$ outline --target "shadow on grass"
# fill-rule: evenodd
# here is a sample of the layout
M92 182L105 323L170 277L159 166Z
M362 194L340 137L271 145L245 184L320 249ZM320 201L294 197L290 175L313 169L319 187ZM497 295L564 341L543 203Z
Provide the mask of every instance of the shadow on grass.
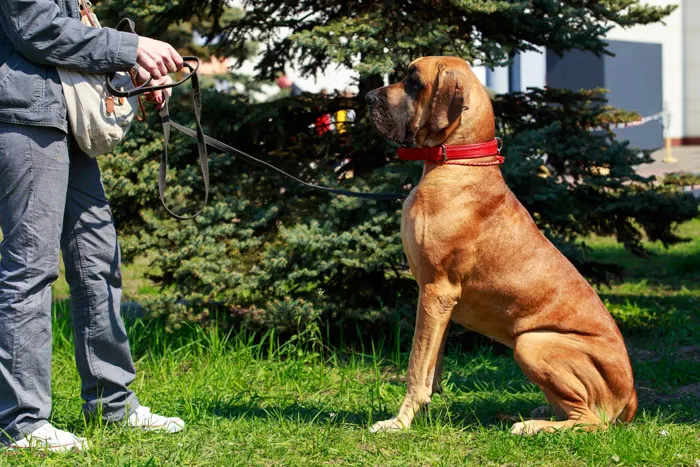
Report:
M654 248L646 258L633 255L617 245L605 246L596 246L589 257L594 260L620 265L623 269L623 281L612 281L610 285L619 285L631 280L646 280L651 284L664 286L674 290L681 287L696 288L700 277L700 250L695 243L684 243L672 250L666 250L661 247Z
M663 312L669 310L696 311L700 305L700 296L679 294L673 295L664 295L660 294L650 295L615 293L606 293L606 291L602 291L598 294L602 299L606 300L615 305L625 305L629 303L634 304L640 308L645 308L657 312Z
M417 418L416 424L432 424L462 428L503 425L504 415L529 417L531 411L543 404L544 398L524 377L515 363L505 358L493 357L486 351L470 357L459 355L459 362L449 356L446 357L446 376L445 387L449 388L444 395L436 395L429 411L423 411ZM390 402L377 394L376 386L370 381L365 386L367 405L360 410L347 410L341 407L346 404L332 395L327 401L319 401L312 392L307 397L317 399L291 401L283 397L266 397L252 394L248 391L240 393L227 400L198 399L194 401L195 410L200 410L214 416L231 419L260 419L272 422L312 424L316 425L343 424L353 425L366 429L375 422L393 417L401 401L393 396ZM396 369L387 364L383 369L382 386L397 386L402 398L406 383L393 377ZM466 364L464 368L457 368L459 363Z
M361 412L330 408L325 405L308 404L295 402L287 405L274 403L262 405L257 401L251 400L246 403L210 403L206 401L200 401L210 415L230 419L244 419L263 420L269 422L309 424L324 426L331 424L351 425L364 429L376 422L392 418L396 412L385 410L372 410L368 408L367 412ZM505 405L495 401L482 400L471 403L459 402L422 411L415 419L418 424L435 424L451 426L455 428L467 428L502 425L504 421L501 414L515 415L522 414L524 418L528 418L531 411L540 405L527 401L514 401Z
M620 328L623 333L644 334L654 334L661 330L687 331L697 333L700 327L700 323L697 310L700 310L700 296L684 295L629 295L600 293L600 297L611 305L610 308Z
M645 349L657 351L661 349L671 353L685 346L695 344L700 341L700 295L681 294L671 295L636 295L610 294L600 293L601 297L607 304L630 349Z
M194 406L214 416L230 419L260 419L270 421L283 421L308 424L325 425L332 423L343 423L355 425L366 425L368 418L368 413L363 413L344 410L338 410L331 407L297 402L293 402L288 404L280 403L274 399L267 399L243 396L231 402L214 401L203 399L195 400Z

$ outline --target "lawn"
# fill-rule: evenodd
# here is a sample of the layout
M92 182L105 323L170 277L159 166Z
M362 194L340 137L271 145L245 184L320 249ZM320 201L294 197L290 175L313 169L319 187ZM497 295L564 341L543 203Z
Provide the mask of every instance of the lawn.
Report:
M83 454L55 455L4 453L0 459L1 464L92 465L457 465L700 465L700 261L700 219L681 226L680 233L694 240L668 249L651 244L653 255L647 259L634 258L609 239L591 239L592 254L599 260L613 260L628 267L625 281L598 288L622 330L630 347L641 406L635 421L600 433L562 433L522 437L510 436L504 415L527 415L545 401L539 390L524 378L507 350L485 347L466 354L450 347L446 353L444 390L408 432L371 435L367 429L374 422L394 414L403 397L407 352L397 358L386 349L376 348L358 352L321 350L318 335L313 330L282 346L273 335L257 336L244 335L222 336L219 332L190 327L169 335L152 322L135 321L128 328L139 374L133 386L143 403L164 414L180 415L189 425L185 431L176 435L133 432L118 426L85 425L80 414L79 381L73 362L70 326L65 305L60 302L55 306L54 397L53 423L89 437L93 450ZM153 287L141 278L146 264L126 268L125 276L134 280L126 295ZM57 295L66 294L57 285Z

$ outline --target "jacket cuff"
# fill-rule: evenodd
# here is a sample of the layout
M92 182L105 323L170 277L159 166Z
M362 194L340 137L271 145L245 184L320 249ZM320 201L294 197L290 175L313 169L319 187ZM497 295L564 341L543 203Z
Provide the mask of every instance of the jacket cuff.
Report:
M139 40L139 36L135 34L126 32L119 32L120 38L116 61L117 66L123 69L129 69L137 64L137 52Z

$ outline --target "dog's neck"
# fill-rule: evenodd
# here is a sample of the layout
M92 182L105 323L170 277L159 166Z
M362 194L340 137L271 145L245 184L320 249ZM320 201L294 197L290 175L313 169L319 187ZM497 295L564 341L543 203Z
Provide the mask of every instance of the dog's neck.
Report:
M426 147L435 147L441 144L449 145L461 145L491 142L495 137L495 122L491 100L483 86L477 80L471 91L470 105L468 109L464 109L459 118L454 121L445 131L434 135L427 135L419 146ZM500 193L505 186L499 166L478 166L480 167L451 165L425 164L421 181L425 181L437 188L442 184L442 190L461 192L465 189L471 187L482 192L486 186ZM489 155L483 160L496 159Z

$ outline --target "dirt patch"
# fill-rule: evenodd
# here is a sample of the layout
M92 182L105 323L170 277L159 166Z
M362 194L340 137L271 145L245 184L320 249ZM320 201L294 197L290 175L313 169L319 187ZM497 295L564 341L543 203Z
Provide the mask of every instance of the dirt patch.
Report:
M636 388L639 399L642 406L651 406L667 404L678 403L688 399L700 400L700 383L692 383L674 388L674 389L665 391L663 390L649 387L647 382L643 381L637 381Z
M645 385L647 383L643 381L636 381L636 389L640 405L644 406L647 405L656 405L664 403L664 396L661 390L651 388Z
M674 358L674 359L687 361L700 362L700 345L687 345L674 350L669 349L669 353L664 353L641 348L629 348L628 350L631 360L635 361L658 362L665 354Z
M700 345L691 345L685 346L680 348L675 352L679 359L683 360L687 360L695 362L700 362Z
M650 350L639 348L630 348L628 350L631 361L655 361L659 359L658 353Z
M700 383L690 383L692 384L685 385L677 388L675 392L677 396L684 397L692 397L696 399L700 400Z

